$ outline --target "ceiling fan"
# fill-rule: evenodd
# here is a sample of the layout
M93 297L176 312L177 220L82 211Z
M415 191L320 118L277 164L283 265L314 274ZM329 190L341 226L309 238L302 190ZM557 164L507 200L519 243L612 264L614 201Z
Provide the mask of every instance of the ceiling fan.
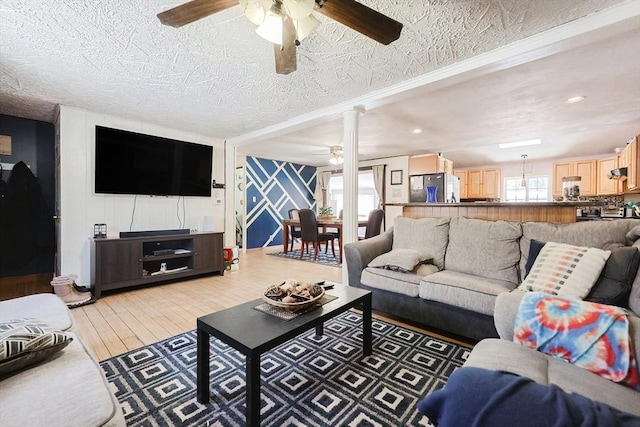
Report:
M314 11L333 19L385 45L389 44L399 38L404 25L354 0L194 0L157 14L162 24L179 27L237 5L241 6L243 13L257 26L256 33L274 44L276 73L281 74L289 74L297 69L296 46L320 24L313 14Z
M329 146L329 156L330 154L329 162L333 165L343 164L344 160L343 153L344 155L343 147L339 145ZM315 153L312 155L327 155L324 153Z

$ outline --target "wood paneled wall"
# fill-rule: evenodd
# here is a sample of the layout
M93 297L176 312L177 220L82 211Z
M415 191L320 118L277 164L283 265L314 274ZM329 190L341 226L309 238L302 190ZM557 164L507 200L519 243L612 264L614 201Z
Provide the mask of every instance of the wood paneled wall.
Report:
M449 207L441 206L405 206L403 209L403 216L414 218L437 217L452 217L461 216L469 218L488 220L502 220L526 222L528 221L539 222L558 222L565 223L576 222L576 206L548 206L532 207L529 205L520 207L514 206L506 206L502 207L494 206L453 206Z

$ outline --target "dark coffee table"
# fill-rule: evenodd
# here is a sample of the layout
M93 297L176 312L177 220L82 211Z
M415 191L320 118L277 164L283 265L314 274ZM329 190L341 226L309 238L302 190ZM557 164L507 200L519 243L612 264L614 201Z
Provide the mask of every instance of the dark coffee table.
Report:
M242 353L246 356L246 426L260 426L260 358L263 353L289 340L314 327L318 335L322 335L324 322L358 305L362 304L363 320L363 355L372 354L371 291L336 284L334 288L325 293L339 297L316 309L290 320L285 320L252 308L260 304L263 300L256 300L197 318L197 400L201 403L208 403L210 398L209 365L210 336L214 336Z

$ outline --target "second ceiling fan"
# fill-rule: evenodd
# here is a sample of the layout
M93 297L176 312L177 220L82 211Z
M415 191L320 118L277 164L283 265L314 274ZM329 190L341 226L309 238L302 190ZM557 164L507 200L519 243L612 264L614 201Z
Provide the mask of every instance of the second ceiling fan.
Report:
M178 27L182 26L237 5L241 6L243 13L257 26L256 33L274 44L276 70L277 74L288 74L297 68L296 46L321 23L313 15L314 11L333 19L385 45L397 40L403 27L401 23L390 18L354 0L194 0L157 14L162 24Z

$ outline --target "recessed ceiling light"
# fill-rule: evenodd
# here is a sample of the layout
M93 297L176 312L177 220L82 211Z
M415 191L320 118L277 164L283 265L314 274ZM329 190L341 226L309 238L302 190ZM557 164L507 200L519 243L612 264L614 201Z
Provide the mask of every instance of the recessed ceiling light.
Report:
M417 129L413 129L411 132L414 134L419 134L423 132L423 130L419 128L415 128Z
M500 143L499 146L501 148L509 148L518 147L541 144L542 140L538 138L538 139L527 140L508 143Z
M565 101L566 104L570 104L579 102L583 101L586 97L586 96L579 95L581 96L577 96L571 97L566 100Z

